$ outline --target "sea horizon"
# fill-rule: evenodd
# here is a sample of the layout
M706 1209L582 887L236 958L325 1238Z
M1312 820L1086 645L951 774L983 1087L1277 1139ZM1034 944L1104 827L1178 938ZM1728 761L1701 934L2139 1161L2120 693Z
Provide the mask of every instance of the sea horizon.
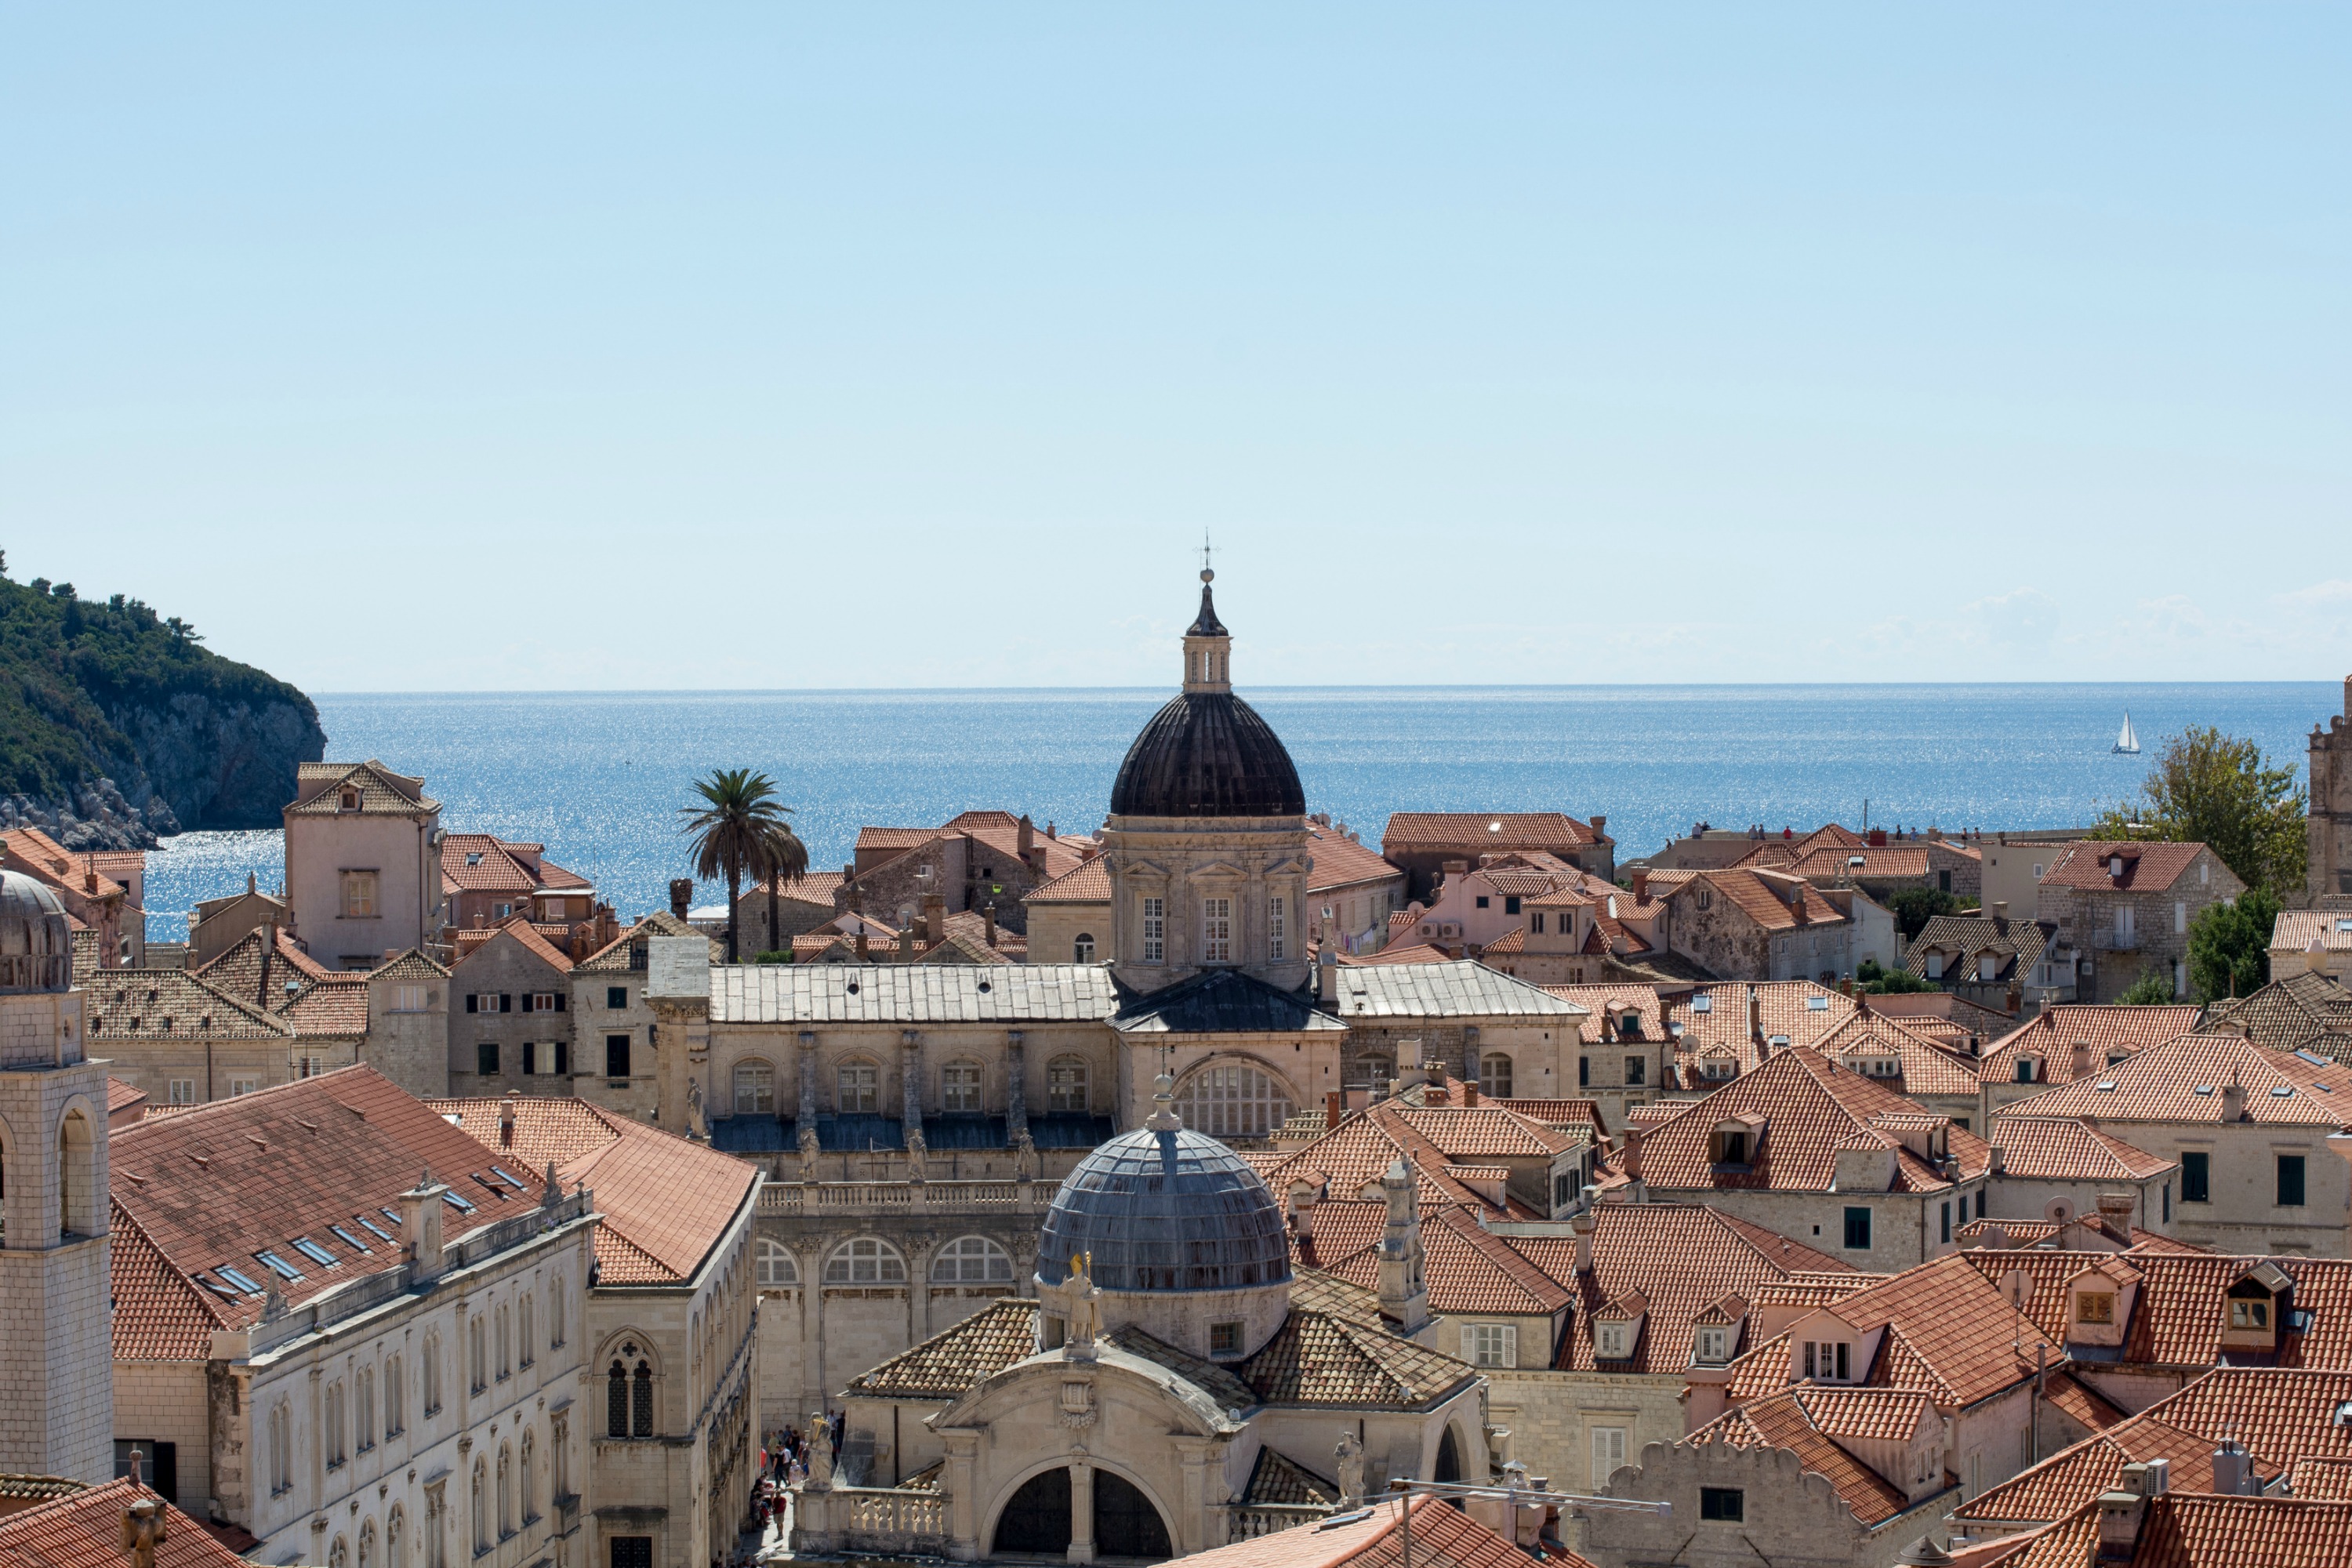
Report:
M1717 827L1806 828L1822 823L1990 831L2082 826L2137 790L2167 736L2206 723L2258 742L2274 763L2302 770L2309 728L2343 710L2338 680L2277 682L1824 682L1253 686L1241 689L1290 748L1312 812L1328 812L1376 847L1388 814L1401 810L1552 810L1605 818L1622 860L1652 853L1703 819ZM446 828L541 843L549 858L591 879L625 920L666 905L668 880L688 871L678 817L693 780L716 767L751 766L773 776L818 869L844 864L863 825L936 826L965 809L1001 808L1080 833L1099 826L1120 759L1169 687L1101 686L314 693L332 761L376 760L425 779ZM276 829L184 833L148 855L150 939L178 940L195 900L282 879L282 850ZM2110 749L2127 710L2143 748L2135 757Z

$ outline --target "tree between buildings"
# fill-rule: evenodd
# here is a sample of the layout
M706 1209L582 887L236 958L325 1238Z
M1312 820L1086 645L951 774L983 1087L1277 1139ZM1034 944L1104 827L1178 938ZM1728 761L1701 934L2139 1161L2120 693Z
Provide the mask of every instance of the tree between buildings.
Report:
M2217 729L2191 727L2167 740L2138 799L2120 803L2104 814L2088 836L2096 840L2200 842L2209 846L2248 887L2280 892L2303 887L2306 863L2305 795L2291 767L2272 767L2255 742L2225 735Z
M724 877L728 889L727 963L739 963L739 903L741 882L747 874L757 875L778 855L777 835L791 836L783 818L792 810L778 800L772 781L766 774L747 769L719 770L692 786L704 804L680 808L688 819L681 831L691 836L696 875L704 879ZM800 864L805 868L805 849Z

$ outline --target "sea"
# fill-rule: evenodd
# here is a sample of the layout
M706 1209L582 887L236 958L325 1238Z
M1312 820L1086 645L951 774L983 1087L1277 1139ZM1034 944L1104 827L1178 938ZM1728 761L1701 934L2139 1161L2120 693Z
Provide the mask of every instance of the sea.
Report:
M1557 811L1605 817L1622 859L1654 851L1702 821L1717 827L1846 826L2000 829L2077 826L2137 791L2167 737L2195 725L2255 740L2275 763L2303 771L2309 729L2340 709L2335 682L2246 684L1790 685L1265 689L1244 693L1283 738L1300 771L1310 811L1328 812L1375 846L1392 810ZM375 759L424 780L446 827L544 844L548 858L592 879L625 919L667 906L668 880L688 870L681 826L692 780L719 767L751 767L771 775L818 868L847 862L861 825L934 826L966 809L1002 808L1068 831L1098 826L1122 755L1167 690L1086 689L725 692L330 694L316 696L331 760ZM148 855L150 939L177 940L196 900L283 879L279 833L188 832ZM2127 712L2143 747L2138 756L2112 751Z

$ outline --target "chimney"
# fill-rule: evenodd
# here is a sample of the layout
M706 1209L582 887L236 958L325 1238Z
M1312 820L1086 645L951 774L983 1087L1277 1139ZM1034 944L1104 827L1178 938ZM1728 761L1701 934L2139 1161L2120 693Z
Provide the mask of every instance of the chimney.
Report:
M1747 990L1748 1017L1749 1032L1753 1037L1761 1040L1762 1033L1760 994L1756 986L1751 984Z
M924 894L922 900L922 915L925 942L936 947L944 938L945 896L941 893L932 892Z
M1463 1103L1465 1108L1476 1108L1480 1102L1480 1090L1478 1082L1474 1079L1464 1082L1463 1088Z
M1337 954L1327 948L1318 954L1318 999L1327 1005L1335 1005L1337 1001Z
M2021 984L2013 978L2007 990L2005 997L2006 1009L2012 1016L2021 1013L2022 1000Z
M1647 868L1634 869L1631 876L1634 900L1637 905L1647 902L1647 889L1649 876Z
M422 1286L437 1280L442 1271L443 1253L442 1244L443 1196L449 1189L431 1177L429 1168L422 1172L416 1187L398 1194L403 1249L413 1267L413 1281Z
M2259 1484L2254 1476L2250 1454L2243 1444L2233 1437L2225 1437L2212 1456L2213 1492L2222 1495L2254 1495Z
M1383 1237L1378 1247L1378 1296L1382 1316L1395 1320L1400 1333L1409 1338L1427 1323L1427 1291L1423 1273L1423 1258L1417 1208L1417 1184L1402 1157L1394 1158L1381 1180L1388 1213Z
M692 879L673 879L669 884L670 909L675 918L683 921L688 918L695 886Z
M251 895L257 892L257 889L256 874L248 871L247 894Z
M861 923L857 929L855 939L855 950L857 960L861 963L871 962L870 942L870 934L867 929Z
M2116 1487L2099 1497L2097 1560L2104 1562L2131 1559L2139 1535L2147 1500L2137 1488L2145 1484L2145 1467L2137 1463L2125 1466Z
M499 1141L501 1148L511 1149L514 1143L514 1136L518 1107L516 1103L520 1097L520 1089L510 1089L499 1103Z
M1882 848L1887 847L1889 837L1885 828L1873 828L1866 833L1866 847Z
M2324 974L2326 971L2326 953L2321 939L2315 937L2305 951L2304 956L2306 972Z
M1642 1129L1635 1127L1627 1130L1621 1166L1631 1185L1629 1195L1632 1202L1646 1202L1646 1186L1642 1171Z
M1596 1226L1593 1199L1596 1190L1588 1186L1585 1191L1586 1205L1573 1218L1575 1271L1580 1276L1591 1274L1593 1268L1593 1236Z
M1590 818L1590 826L1596 838L1605 836L1605 826L1607 819L1605 815L1596 814Z
M916 928L914 922L910 921L900 929L898 938L897 952L898 961L902 963L911 963L915 955Z
M2138 1205L2137 1194L2129 1192L2103 1192L2097 1197L2097 1211L2110 1231L2127 1241L2130 1237L2133 1219Z
M986 945L992 950L997 946L997 930L995 906L992 899L982 909Z
M2246 1097L2242 1083L2234 1080L2222 1089L2222 1121L2226 1122L2239 1122L2246 1120Z
M274 923L266 922L257 928L259 949L266 961L275 951L276 928Z
M2073 1079L2078 1080L2088 1075L2091 1062L2091 1047L2087 1040L2079 1039L2072 1043L2070 1049L2071 1072Z
M1017 855L1025 863L1031 861L1035 846L1035 832L1031 817L1024 812L1017 821Z
M1344 1114L1342 1091L1334 1089L1327 1092L1325 1107L1325 1128L1327 1131L1338 1127Z
M1294 1233L1303 1243L1313 1239L1312 1216L1318 1195L1318 1190L1314 1183L1303 1178L1295 1178L1289 1186L1290 1215Z
M1990 907L1992 917L1999 921L2007 921L2009 903L2005 900L1994 900Z

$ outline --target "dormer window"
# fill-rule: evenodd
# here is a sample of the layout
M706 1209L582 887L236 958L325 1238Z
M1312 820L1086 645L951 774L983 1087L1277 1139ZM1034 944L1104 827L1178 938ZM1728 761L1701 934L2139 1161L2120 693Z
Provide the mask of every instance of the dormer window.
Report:
M1748 1162L1748 1134L1745 1129L1734 1131L1718 1131L1715 1135L1716 1146L1714 1163L1720 1165L1746 1166Z
M2080 1289L2075 1294L2075 1321L2087 1325L2113 1325L2115 1319L2116 1297L2111 1291L2094 1289Z
M340 809L346 811L355 811L359 809L360 804L359 793L356 789L345 788L340 793Z
M2232 1330L2243 1331L2267 1331L2270 1326L2270 1303L2269 1300L2236 1299L2230 1301L2230 1325Z
M1730 1330L1723 1326L1706 1326L1697 1329L1694 1358L1702 1364L1719 1365L1729 1361Z
M1848 1342L1806 1342L1802 1348L1803 1377L1818 1381L1842 1383L1851 1381L1851 1346Z
M1601 1322L1595 1325L1595 1354L1600 1360L1625 1360L1630 1352L1630 1324L1620 1322Z
M1929 980L1940 980L1943 974L1944 956L1940 952L1931 951L1925 955L1923 961L1924 977Z
M2125 862L2119 855L2109 858L2108 873L2112 879L2120 879L2123 874Z
M1694 997L1691 1003L1691 1010L1697 1014L1707 1014L1712 1012L1712 999L1711 995L1702 994Z
M2041 1065L2037 1058L2021 1057L2015 1060L2015 1082L2028 1084L2039 1081Z

